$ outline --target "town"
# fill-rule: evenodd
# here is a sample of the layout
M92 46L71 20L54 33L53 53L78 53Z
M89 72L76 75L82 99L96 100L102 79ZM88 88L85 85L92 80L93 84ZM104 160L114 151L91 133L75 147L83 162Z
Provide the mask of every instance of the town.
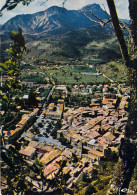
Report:
M73 188L73 186L81 181L85 173L90 177L92 177L94 166L99 164L100 160L104 157L104 151L109 149L117 153L120 141L124 136L125 128L128 118L128 106L130 90L128 86L124 83L111 82L107 84L91 85L77 84L73 85L71 89L66 85L46 84L38 84L34 82L29 82L21 82L22 90L22 96L14 98L18 105L16 108L21 114L18 120L15 124L11 124L9 130L8 128L3 130L4 138L4 143L7 148L11 147L12 143L16 141L16 145L18 145L18 152L27 163L31 165L38 159L42 165L42 171L44 176L48 179L53 179L56 175L62 166L62 163L65 161L62 171L66 178L65 185L67 189ZM26 179L32 182L33 186L33 191L41 192L44 189L48 189L46 184L41 190L42 181L33 179L29 175ZM77 96L81 96L86 102L82 106ZM6 178L2 177L2 187L6 188L5 182ZM91 97L87 102L86 96ZM1 115L3 112L1 109ZM38 174L37 177L41 177Z

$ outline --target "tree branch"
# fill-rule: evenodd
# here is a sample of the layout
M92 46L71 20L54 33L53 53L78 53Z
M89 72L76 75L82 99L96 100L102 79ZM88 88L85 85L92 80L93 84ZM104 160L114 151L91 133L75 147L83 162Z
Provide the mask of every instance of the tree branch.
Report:
M64 0L62 4L63 4L63 9L67 0Z
M92 11L83 11L84 14L90 21L92 21L98 24L100 24L102 27L111 22L111 19L107 21L103 21L102 19L95 15ZM95 20L90 17L85 13L88 12L91 13L92 16L94 16L97 20ZM98 20L98 21L97 21Z
M120 24L121 29L126 29L129 35L129 39L128 42L130 42L132 50L130 51L133 52L134 45L133 41L132 34L131 30L125 22L121 21ZM128 53L130 54L129 51ZM127 47L129 48L129 46ZM130 49L128 49L128 50L129 50Z
M2 13L1 12L6 9L9 10L11 10L14 9L21 1L23 5L27 5L27 7L30 3L31 2L35 0L6 0L6 2L2 8L0 8L0 17Z
M124 60L127 67L130 67L130 58L129 56L127 47L125 41L123 33L120 27L119 21L116 10L115 5L113 0L107 0L108 8L109 6L110 13L112 20L115 32L118 39L122 55Z
M107 15L108 20L108 22L111 18L107 11L106 10L105 5L104 7L104 3L103 5L104 9ZM112 28L114 28L112 24L112 19L110 23L110 24Z

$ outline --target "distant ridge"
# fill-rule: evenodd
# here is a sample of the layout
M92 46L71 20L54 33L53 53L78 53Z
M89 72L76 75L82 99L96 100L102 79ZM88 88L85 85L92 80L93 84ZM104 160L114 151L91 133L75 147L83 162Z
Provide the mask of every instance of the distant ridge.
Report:
M84 6L82 9L78 10L68 10L62 7L54 6L53 6L44 11L38 12L33 14L19 15L16 16L7 21L6 23L1 26L1 30L3 31L7 31L16 30L20 27L21 27L24 33L34 34L45 33L50 34L59 33L64 33L68 31L76 30L85 28L89 28L96 25L95 23L90 21L89 19L85 17L82 11L83 10L87 11L91 10L94 14L103 19L107 19L107 15L105 11L103 11L99 4L93 4L92 5Z
M104 20L108 20L108 14L97 4L93 4L82 7L80 10L68 10L62 7L53 6L43 11L37 13L31 14L19 15L12 18L0 27L2 35L2 56L3 62L6 55L5 51L9 46L10 40L9 31L14 30L18 30L19 27L21 27L26 41L27 52L24 59L27 64L32 63L32 58L34 63L39 64L43 62L53 64L58 63L69 63L68 60L73 63L78 63L101 64L120 59L121 55L117 41L115 35L113 28L108 24L102 27L102 26L96 23L91 21L84 15L83 10L87 11L91 10L95 15ZM91 18L91 13L87 12Z

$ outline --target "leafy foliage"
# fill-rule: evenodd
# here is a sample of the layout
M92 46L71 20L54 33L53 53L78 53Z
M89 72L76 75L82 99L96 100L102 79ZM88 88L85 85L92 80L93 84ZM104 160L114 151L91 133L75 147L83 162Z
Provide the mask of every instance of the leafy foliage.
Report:
M18 4L22 2L23 5L30 5L28 4L34 0L7 0L3 7L1 8L0 13L4 10L7 9L7 10L11 10L15 8Z
M6 81L4 82L3 86L0 87L1 92L0 95L2 106L3 111L4 109L4 114L0 116L1 121L2 125L6 125L7 121L10 124L14 119L14 117L16 117L14 113L15 113L16 109L16 104L14 100L13 102L13 97L20 89L20 60L21 62L23 52L26 50L24 37L23 37L21 28L20 30L19 28L18 32L12 31L10 34L11 39L13 42L11 45L10 49L8 51L10 55L10 58L5 61L7 62L3 63L0 63L0 67L2 68L4 72L6 77ZM18 112L16 112L16 115L18 115ZM2 135L3 137L3 133L2 131Z
M23 160L17 151L17 150L13 149L15 148L11 146L10 147L7 151L7 149L2 149L2 153L1 151L2 157L2 162L6 163L7 166L6 169L3 167L1 168L2 172L2 174L6 177L7 181L8 188L2 191L2 194L14 194L15 191L18 195L21 191L23 193L27 190L28 186L26 179L25 181L26 173L28 172L26 167L22 166L24 165L24 161Z
M66 104L69 105L74 106L72 107L87 106L91 103L91 99L93 95L84 95L78 94L72 95L74 94L68 94L67 98L66 99Z
M20 60L21 62L23 52L26 50L24 37L23 37L21 29L19 29L19 32L11 32L11 39L13 40L13 44L11 46L9 50L8 50L11 56L10 60L9 58L5 63L0 63L0 66L4 71L6 75L6 79L7 78L4 84L1 88L2 92L1 96L3 101L5 113L10 110L11 102L12 104L12 99L13 95L15 95L17 91L18 91L20 87L19 83L20 67Z
M96 192L95 188L90 184L89 183L88 187L87 187L84 195L91 195Z
M51 133L51 136L53 136L53 138L57 138L57 131L61 128L62 124L61 126L61 120L57 120L57 122L54 127Z
M110 150L112 149L109 148L105 150L104 153L104 158L106 161L117 162L118 160L118 154L115 152Z
M136 144L135 143L130 141L130 139L125 139L127 140L121 139L121 143L119 151L119 155L121 158L122 159L128 161L128 162L134 160L136 156Z

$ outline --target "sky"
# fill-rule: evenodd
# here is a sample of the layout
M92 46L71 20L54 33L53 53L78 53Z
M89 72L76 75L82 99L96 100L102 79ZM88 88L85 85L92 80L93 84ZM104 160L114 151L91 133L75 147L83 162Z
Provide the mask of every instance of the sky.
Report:
M35 0L32 2L27 6L23 6L21 2L15 9L8 11L2 11L3 15L4 16L0 17L0 24L2 24L4 23L11 18L17 15L24 14L30 14L45 10L49 7L56 5L57 6L63 7L63 1L65 0ZM100 4L100 5L104 10L104 6L107 11L108 11L106 0L66 0L64 6L66 9L73 10L81 9L83 6L95 3ZM115 3L117 10L119 18L124 19L129 19L128 10L128 0L115 0ZM6 1L7 0L0 0L0 8L2 8L2 7Z

